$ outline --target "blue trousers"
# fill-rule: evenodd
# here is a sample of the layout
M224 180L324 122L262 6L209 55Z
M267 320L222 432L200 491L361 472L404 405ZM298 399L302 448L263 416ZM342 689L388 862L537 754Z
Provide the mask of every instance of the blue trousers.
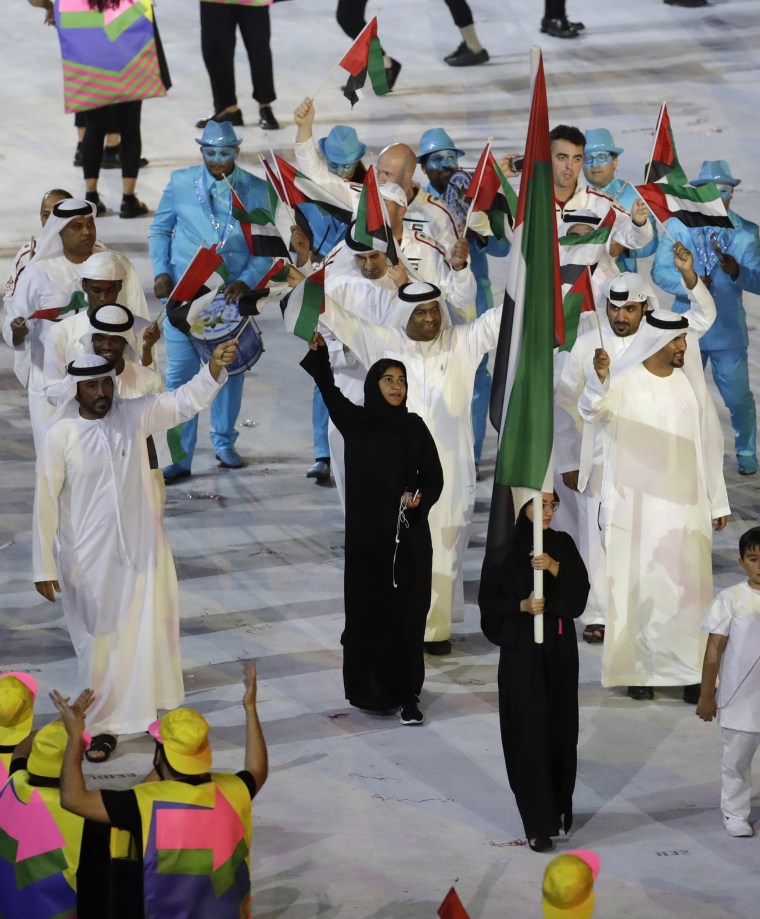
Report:
M329 413L319 390L315 384L313 392L312 415L313 436L314 456L315 460L324 459L329 461L330 453L328 438L328 429Z
M474 464L479 466L486 432L489 409L491 385L492 378L488 369L488 354L485 354L478 367L475 375L473 397L471 405L471 413L474 441Z
M749 385L747 354L746 349L726 349L724 350L704 350L701 355L704 368L710 360L714 381L725 404L729 411L734 431L736 456L756 456L757 419L754 398Z
M225 447L233 447L238 437L235 427L241 407L244 378L244 372L229 377L218 393L211 405L210 413L211 427L210 438L216 454ZM201 361L188 337L176 329L167 320L163 327L167 356L166 386L169 391L173 391L193 377L201 368ZM167 437L174 463L190 470L197 437L197 416L169 431Z

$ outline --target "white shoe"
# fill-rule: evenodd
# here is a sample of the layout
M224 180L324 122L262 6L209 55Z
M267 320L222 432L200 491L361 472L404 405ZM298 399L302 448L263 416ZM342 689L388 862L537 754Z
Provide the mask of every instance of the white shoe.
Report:
M754 834L754 830L748 821L735 817L724 817L724 822L725 828L728 834L733 837L752 837Z

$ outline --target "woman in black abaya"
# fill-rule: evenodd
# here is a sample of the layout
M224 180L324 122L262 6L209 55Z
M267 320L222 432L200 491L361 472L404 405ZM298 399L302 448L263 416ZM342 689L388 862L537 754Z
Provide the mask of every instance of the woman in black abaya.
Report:
M570 535L548 528L559 503L556 493L543 493L543 554L534 557L532 501L522 508L515 524L514 541L503 560L487 554L482 570L479 598L482 630L487 638L501 649L498 674L500 727L507 772L531 849L545 852L553 847L550 837L569 830L573 820L572 799L576 777L578 726L578 660L577 639L573 620L582 614L590 588L586 568ZM533 569L544 569L544 600L533 599ZM534 614L544 613L544 643L534 643Z
M346 699L354 706L376 712L400 711L403 724L422 724L424 718L417 705L424 677L423 643L426 618L431 596L432 548L427 516L442 490L443 476L434 441L422 419L406 410L406 370L401 362L386 358L371 366L365 381L365 406L356 406L343 396L334 381L326 348L319 334L301 365L313 377L322 394L332 420L345 442L346 523L344 588L345 626L341 640L344 650L343 676Z

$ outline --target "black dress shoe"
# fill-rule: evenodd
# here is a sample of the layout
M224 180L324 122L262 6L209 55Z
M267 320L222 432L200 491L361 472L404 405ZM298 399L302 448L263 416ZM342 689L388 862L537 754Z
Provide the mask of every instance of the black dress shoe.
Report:
M692 684L685 686L684 685L682 697L684 702L688 704L696 705L699 701L701 689L701 684Z
M551 851L554 849L554 845L550 837L538 837L528 840L529 847L532 851L541 853L542 852Z
M628 686L627 695L632 699L639 701L646 700L653 700L654 696L654 692L652 687L640 686Z
M581 31L585 29L585 24L582 22L573 22L566 20L566 25L570 28L574 29L577 31Z
M402 67L401 63L391 58L391 65L385 68L386 80L390 89L393 89L394 86L400 71Z
M270 106L260 106L259 113L259 126L265 130L279 130L280 126Z
M207 117L199 119L196 123L196 128L204 128L208 122L212 120L218 123L228 121L234 126L240 127L244 126L242 111L238 109L233 111L217 113Z
M318 481L326 481L330 479L330 465L329 461L321 460L319 459L307 470L306 477L315 479Z
M146 215L149 208L134 195L123 195L120 210L120 218L131 219Z
M708 0L664 0L665 4L689 8L696 8L708 5Z
M489 61L489 55L486 49L484 48L477 52L472 51L464 42L454 53L445 57L444 60L449 66L458 67L475 66Z
M565 19L556 18L552 19L543 18L541 24L541 32L554 37L563 38L571 38L578 37L579 32Z

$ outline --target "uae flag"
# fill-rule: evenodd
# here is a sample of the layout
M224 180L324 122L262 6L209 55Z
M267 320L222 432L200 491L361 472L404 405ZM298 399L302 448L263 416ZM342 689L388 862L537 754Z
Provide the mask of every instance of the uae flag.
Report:
M493 157L489 142L482 153L465 194L465 200L470 206L471 212L483 212L487 216L493 235L501 239L510 239L517 207L517 195Z
M352 211L341 200L299 171L289 163L275 154L275 169L265 160L263 160L265 171L279 198L292 209L296 210L303 204L314 204L327 214L347 225L352 221Z
M729 229L733 226L727 214L725 205L714 182L697 187L686 185L673 185L663 182L652 182L634 187L654 214L657 220L663 223L670 218L675 217L688 227L704 227L709 226Z
M352 107L359 99L357 91L364 86L368 75L373 91L377 96L392 92L387 81L382 48L377 33L378 25L376 16L367 24L339 63L340 67L347 71L349 75L342 92L350 102Z
M30 314L29 319L43 319L51 321L56 321L70 313L75 313L88 309L88 304L83 291L75 291L70 300L65 306L40 309Z
M278 196L271 182L266 182L269 201L268 208L260 207L248 212L232 186L230 186L232 198L232 215L238 220L249 251L254 256L278 258L289 258L289 249L275 224L275 216L279 202Z
M454 887L452 886L438 909L437 914L440 919L470 919L469 915L462 903Z
M324 311L325 297L324 287L325 279L325 265L305 279L281 300L280 306L287 330L306 341L310 342L316 329L319 319L319 315Z
M196 253L166 302L166 315L171 325L189 336L193 320L206 308L225 285L227 278L227 270L222 258L216 250L216 244L208 248L201 246Z
M655 136L652 154L645 170L645 182L660 182L665 181L673 185L687 185L688 181L678 159L666 103L663 101L655 131Z
M609 239L616 219L615 210L611 205L603 220L592 231L585 233L568 233L559 239L560 274L563 294L583 275L587 267L593 272L608 248ZM579 228L587 228L589 224L575 224Z
M565 343L558 350L567 351L571 350L577 338L581 314L595 310L595 302L591 279L591 269L586 267L564 296L563 301L563 306L565 330Z
M374 165L370 165L365 177L357 207L357 212L352 234L356 241L378 251L385 253L390 262L395 265L398 261L395 244L385 203L379 191Z
M494 369L490 409L491 421L500 433L494 486L510 486L541 490L550 460L553 435L553 350L556 343L563 346L565 339L551 161L545 81L542 59L539 53L534 83L525 155L511 250L508 257L505 299ZM493 530L489 523L489 543L493 541ZM494 506L492 502L491 523L494 519Z

